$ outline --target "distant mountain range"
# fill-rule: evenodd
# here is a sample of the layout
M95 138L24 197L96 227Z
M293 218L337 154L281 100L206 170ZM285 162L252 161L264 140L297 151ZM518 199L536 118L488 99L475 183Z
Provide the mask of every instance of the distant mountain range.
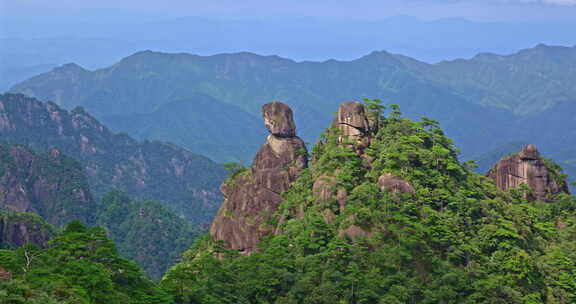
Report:
M91 9L82 15L67 14L65 19L47 15L43 18L4 15L0 35L0 70L7 68L13 69L48 64L60 65L69 62L75 62L90 69L103 67L139 50L150 49L166 52L185 52L204 55L228 52L248 51L267 55L274 54L297 60L324 60L331 59L350 60L374 50L387 50L413 57L426 62L434 62L459 58L469 58L481 52L509 53L541 43L565 45L576 45L572 29L575 25L574 20L557 20L553 22L526 22L509 20L505 22L483 22L458 18L445 18L434 20L424 20L409 16L398 16L375 18L356 16L334 18L324 17L280 16L235 18L228 16L193 16L172 18L164 17L143 18L133 14L114 17L112 12Z
M249 162L260 144L264 130L254 125L258 118L261 104L273 100L281 100L291 105L296 114L299 133L306 141L314 141L330 120L330 111L343 101L372 97L382 98L387 104L398 104L408 117L418 118L424 116L440 121L447 134L458 142L464 158L475 158L515 142L530 142L539 146L543 152L567 164L576 160L573 144L576 139L576 91L572 80L576 78L576 48L541 45L506 56L485 53L468 60L459 60L430 64L407 57L386 52L375 52L354 61L297 62L275 56L261 56L249 53L224 54L211 56L199 56L187 54L169 54L147 51L136 53L107 68L89 71L74 64L64 65L14 86L11 90L56 103L65 108L82 106L117 131L126 132L141 139L148 138L170 141L219 161L233 160Z

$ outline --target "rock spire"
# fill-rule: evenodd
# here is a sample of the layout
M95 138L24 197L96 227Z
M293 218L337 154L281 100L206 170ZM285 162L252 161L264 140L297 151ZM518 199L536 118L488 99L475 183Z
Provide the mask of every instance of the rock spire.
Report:
M213 239L223 241L230 248L236 249L247 255L254 251L258 242L262 236L274 232L275 227L269 227L266 222L271 217L282 200L281 193L288 189L289 185L298 177L301 171L307 167L308 156L304 141L296 136L296 128L294 123L292 110L284 103L276 101L265 104L262 108L265 126L270 132L264 144L258 152L250 169L227 181L220 187L225 199L211 227L210 232Z

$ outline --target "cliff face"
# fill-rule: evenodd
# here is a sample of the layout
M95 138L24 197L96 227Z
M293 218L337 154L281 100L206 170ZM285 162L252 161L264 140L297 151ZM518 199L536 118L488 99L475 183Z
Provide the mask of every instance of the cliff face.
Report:
M218 185L224 178L225 173L223 168L206 158L192 153L168 143L146 141L142 144L123 134L114 134L82 109L77 108L69 112L52 103L43 103L35 99L16 94L0 94L0 140L10 143L27 145L35 150L45 151L53 147L59 147L62 152L79 160L82 165L94 194L99 197L114 188L121 189L134 198L161 200L165 202L180 214L191 220L201 222L209 220L218 207L220 196L218 192Z
M265 125L270 132L264 144L257 154L250 169L223 184L221 188L225 200L212 225L210 232L214 239L223 241L231 248L239 250L242 254L250 254L255 248L261 237L274 231L275 227L267 226L266 221L270 219L277 207L282 201L281 193L289 188L290 184L297 178L302 170L307 167L307 153L305 144L296 134L292 111L288 106L280 102L273 102L264 105L262 109Z
M12 146L0 145L0 207L15 212L29 212L38 214L55 226L61 226L72 220L77 219L89 224L94 223L94 218L96 211L96 205L90 193L88 184L80 164L68 157L63 155L58 149L53 149L48 153L40 155L22 146Z
M516 188L523 184L528 186L532 191L527 196L528 199L546 201L550 200L550 196L563 192L570 194L566 179L556 178L554 177L560 173L552 171L555 170L547 166L537 149L534 145L527 145L520 152L504 158L501 160L488 172L487 176L494 180L497 185L500 189L505 190Z

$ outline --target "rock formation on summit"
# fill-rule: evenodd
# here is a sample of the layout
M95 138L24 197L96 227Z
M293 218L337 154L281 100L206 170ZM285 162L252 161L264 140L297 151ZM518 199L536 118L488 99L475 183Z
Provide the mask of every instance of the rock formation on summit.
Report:
M533 200L540 200L544 201L549 200L549 195L554 195L561 192L570 193L565 179L561 180L554 173L552 168L547 167L536 147L533 145L528 145L523 148L521 152L511 155L502 159L488 172L487 176L493 180L500 189L505 190L516 188L523 184L527 185L532 191L527 198Z
M276 210L277 206L282 202L281 193L289 188L289 186L307 166L308 157L304 141L296 136L296 128L294 124L292 110L285 104L275 101L264 105L262 109L265 125L270 132L264 144L255 157L250 169L225 182L221 187L225 200L211 227L210 233L215 240L224 241L227 246L248 255L254 250L261 237L274 231L274 227L267 226L267 222Z
M341 133L339 140L341 142L347 141L354 142L355 140L359 140L370 133L370 124L366 114L365 108L362 103L355 101L342 103L338 109L337 116L333 124L337 126Z

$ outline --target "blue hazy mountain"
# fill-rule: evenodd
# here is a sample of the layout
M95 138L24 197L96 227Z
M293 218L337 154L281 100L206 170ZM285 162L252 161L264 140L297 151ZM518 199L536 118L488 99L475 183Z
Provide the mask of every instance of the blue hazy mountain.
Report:
M319 17L232 18L228 17L185 17L166 19L132 16L119 18L109 12L95 12L90 16L67 17L61 20L34 18L24 20L5 17L0 28L0 91L22 79L12 79L2 76L9 69L19 69L46 64L57 65L73 62L90 69L100 68L111 64L142 49L150 49L163 52L185 52L204 55L229 52L247 51L260 54L277 55L298 60L310 60L321 61L330 59L351 60L375 50L385 50L406 55L427 62L471 57L482 52L509 53L541 43L565 45L576 45L572 29L574 24L559 23L495 22L481 22L455 18L426 21L407 16L399 16L372 20Z
M299 136L312 143L324 127L330 123L330 110L343 101L372 97L382 98L387 104L399 104L407 117L418 118L425 116L440 121L449 136L455 139L465 158L479 158L513 142L535 143L545 153L561 162L574 163L573 143L576 139L576 92L572 84L576 71L576 48L541 45L509 55L481 54L472 58L430 64L404 56L381 51L350 61L298 62L276 56L262 56L251 53L242 53L201 56L182 53L174 54L146 51L135 53L106 68L91 71L74 64L65 65L14 86L11 91L27 94L46 101L50 100L66 108L82 106L116 131L129 133L140 139L157 139L170 141L219 161L231 160L249 162L262 141L263 129L258 127L261 104L273 100L281 100L291 105L296 114Z

